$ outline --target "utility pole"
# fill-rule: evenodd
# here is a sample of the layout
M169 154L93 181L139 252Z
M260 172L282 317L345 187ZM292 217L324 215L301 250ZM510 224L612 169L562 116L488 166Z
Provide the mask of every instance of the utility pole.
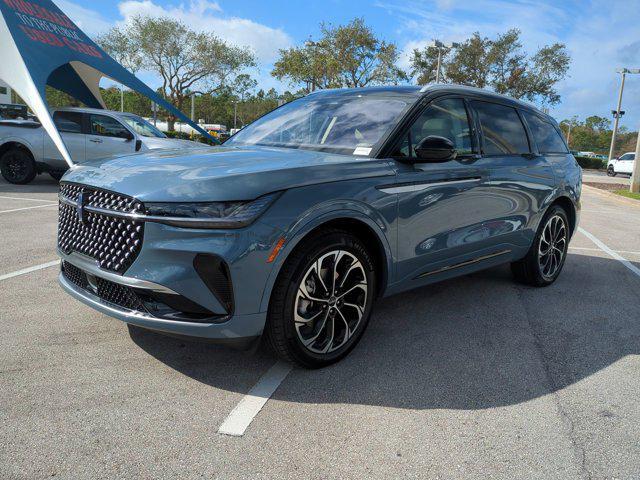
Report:
M120 87L121 95L121 112L124 112L124 86L125 85L121 84L121 89Z
M195 121L195 94L194 92L191 96L191 119L194 123Z
M233 102L234 104L234 129L238 128L237 127L237 100Z
M572 126L572 122L570 120L568 127L567 141L567 145L570 149L570 139Z
M449 44L446 44L438 40L434 40L432 46L438 49L437 66L435 84L440 83L440 78L442 59L442 50L447 49L457 48L460 44L453 42Z
M635 153L635 158L632 176L631 179L630 192L635 193L640 193L640 130L639 128L638 136Z
M615 144L618 128L619 123L619 119L623 116L625 112L621 110L623 94L625 84L626 74L640 74L640 69L631 69L623 68L615 71L621 74L621 84L619 92L618 101L616 110L612 111L614 118L614 126L613 130L609 155L609 161L613 159L615 148Z

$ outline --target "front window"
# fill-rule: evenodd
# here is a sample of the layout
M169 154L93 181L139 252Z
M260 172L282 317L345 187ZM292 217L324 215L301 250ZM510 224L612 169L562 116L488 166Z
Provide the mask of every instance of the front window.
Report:
M635 156L635 154L633 154L627 153L629 154L625 154L620 157L620 160L634 160Z
M159 130L148 122L142 118L135 115L130 114L122 117L126 124L130 127L139 135L144 137L165 138L166 136Z
M256 145L326 150L338 153L360 153L367 156L371 149L397 121L407 107L407 103L399 98L357 93L339 95L323 94L311 95L285 105L261 118L239 132L225 143L229 145Z

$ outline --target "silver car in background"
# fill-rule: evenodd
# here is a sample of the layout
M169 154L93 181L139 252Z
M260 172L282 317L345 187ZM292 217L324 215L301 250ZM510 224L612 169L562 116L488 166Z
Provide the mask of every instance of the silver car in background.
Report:
M65 108L52 111L53 120L61 135L74 162L78 163L156 149L180 149L206 147L202 144L186 140L171 139L144 119L134 114L87 108ZM30 183L38 173L48 173L58 180L68 167L52 140L38 122L15 120L0 121L0 171L7 182L18 184Z

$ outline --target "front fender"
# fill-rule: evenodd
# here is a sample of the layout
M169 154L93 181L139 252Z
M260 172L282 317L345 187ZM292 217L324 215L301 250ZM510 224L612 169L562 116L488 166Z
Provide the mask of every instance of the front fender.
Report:
M261 303L261 312L267 311L272 291L278 276L286 260L291 253L309 232L331 221L344 219L360 221L368 226L376 235L384 251L385 282L380 290L383 296L394 270L393 251L388 238L390 228L378 213L365 204L356 201L342 202L336 201L317 206L300 217L291 227L284 236L285 245L277 256L265 286Z

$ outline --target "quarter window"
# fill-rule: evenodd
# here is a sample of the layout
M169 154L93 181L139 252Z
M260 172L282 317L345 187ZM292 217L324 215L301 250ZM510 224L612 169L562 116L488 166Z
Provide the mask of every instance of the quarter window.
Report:
M122 138L129 138L130 134L128 130L118 121L110 117L102 115L90 115L90 130L92 135Z
M471 104L477 113L482 131L483 139L483 154L488 155L522 154L531 152L527 137L526 132L518 114L514 108L498 104L476 101Z
M76 112L72 112L58 111L53 114L53 120L59 132L63 133L75 133L79 134L82 133L82 113Z
M534 114L527 112L523 112L523 114L541 154L560 153L567 153L567 148L565 144L557 130L553 125Z
M415 147L424 139L429 136L438 136L446 138L452 141L459 155L471 154L473 150L468 116L463 100L450 98L433 102L425 109L411 127L396 150L394 156L405 157L415 157Z

